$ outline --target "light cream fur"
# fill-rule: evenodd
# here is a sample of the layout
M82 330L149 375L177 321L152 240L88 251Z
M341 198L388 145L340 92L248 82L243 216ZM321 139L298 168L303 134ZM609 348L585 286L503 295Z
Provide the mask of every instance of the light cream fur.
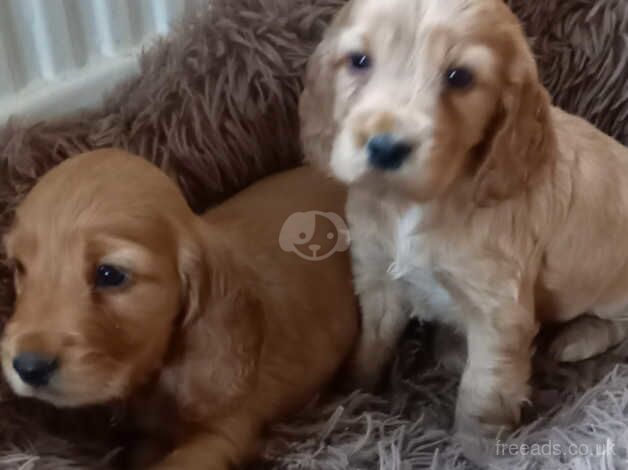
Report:
M520 24L501 0L351 0L338 16L310 62L301 103L302 139L308 159L351 186L347 210L352 235L355 284L362 306L363 330L354 365L359 384L370 386L377 382L410 316L451 323L466 335L468 356L459 391L455 422L459 431L490 434L518 425L521 404L529 399L530 360L537 331L543 322L567 322L587 313L596 318L582 317L558 335L550 351L560 360L579 360L601 352L626 338L628 315L628 150L581 119L551 106ZM413 144L413 152L398 170L381 171L368 165L366 145L370 137L389 132ZM474 73L474 83L465 90L448 88L444 79L447 69L464 66ZM355 51L369 55L373 66L367 71L351 70L347 56Z

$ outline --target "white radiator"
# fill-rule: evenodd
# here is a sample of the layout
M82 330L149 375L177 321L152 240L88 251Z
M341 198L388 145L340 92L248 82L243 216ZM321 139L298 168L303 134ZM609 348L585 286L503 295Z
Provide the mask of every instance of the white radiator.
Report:
M37 119L46 118L98 103L104 93L120 79L132 74L138 69L137 56L142 47L159 35L167 33L172 22L202 4L207 4L209 0L0 0L0 126L12 115Z

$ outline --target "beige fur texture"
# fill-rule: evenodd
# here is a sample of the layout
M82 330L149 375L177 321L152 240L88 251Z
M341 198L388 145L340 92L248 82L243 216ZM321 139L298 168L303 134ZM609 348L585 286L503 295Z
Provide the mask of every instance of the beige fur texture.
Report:
M199 211L271 172L299 162L297 103L303 69L331 16L344 4L344 0L211 0L212 8L186 19L175 32L144 51L139 75L118 86L97 109L33 125L15 120L0 132L0 230L3 234L10 222L12 210L45 172L71 155L99 147L118 146L153 160L179 181L187 199ZM268 455L268 468L285 469L302 468L382 470L406 465L415 468L458 469L467 465L449 431L459 376L439 367L426 350L432 337L416 327L404 342L383 394L342 396L325 406L310 407L305 416L288 422L276 429ZM558 1L511 0L507 1L524 24L537 58L541 76L556 105L584 117L625 144L628 140L628 3L623 0ZM509 443L544 444L548 439L567 447L570 442L586 443L593 448L608 439L616 443L616 455L600 458L594 455L489 456L480 467L515 469L568 467L580 470L622 468L627 450L628 410L625 406L628 380L628 367L624 366L593 388L618 363L627 359L626 347L581 363L557 364L543 360L535 369L532 417L527 412L525 426ZM134 444L124 428L124 410L116 407L94 413L54 409L36 401L14 397L3 382L0 386L0 470L26 467L43 470L107 468L121 448ZM0 262L0 323L4 322L12 310L12 282L4 265Z
M309 65L301 106L302 136L307 158L350 186L347 214L351 225L355 280L363 312L363 330L354 365L358 383L371 386L377 382L411 316L451 324L466 336L468 357L458 393L455 428L462 433L492 435L519 425L521 404L528 401L533 341L542 323L565 322L587 313L597 320L580 320L557 337L551 349L559 361L585 360L621 342L628 332L628 244L628 149L583 120L550 105L549 95L540 81L534 57L518 20L500 0L427 0L422 2L353 0L340 12ZM388 151L396 166L382 166L374 145L382 135L404 145L404 158L398 162L398 151ZM451 77L464 75L472 79L459 82ZM356 56L369 66L356 66Z

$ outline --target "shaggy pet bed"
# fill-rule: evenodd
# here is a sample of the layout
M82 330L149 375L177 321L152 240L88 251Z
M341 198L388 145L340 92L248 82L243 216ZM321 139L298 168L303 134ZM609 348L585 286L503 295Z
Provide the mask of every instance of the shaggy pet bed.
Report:
M196 211L216 203L266 174L293 166L300 160L296 108L302 70L322 31L343 0L212 0L208 8L185 20L175 33L143 54L140 75L118 86L99 109L55 121L26 126L14 121L0 132L0 235L10 221L13 207L46 170L71 155L92 148L115 146L131 149L163 167L179 184ZM265 462L252 466L279 469L378 469L382 470L483 468L506 469L628 469L628 344L603 356L574 366L558 366L539 354L535 367L533 407L528 410L526 424L517 434L487 450L478 443L460 443L449 435L458 375L431 353L433 337L429 328L417 326L407 333L386 390L376 397L358 392L324 400L293 420L275 428L265 450ZM628 144L628 3L624 0L509 0L531 35L544 79L557 104L584 117ZM16 399L0 384L0 469L54 469L109 468L125 441L123 412L115 408L59 412L39 403ZM9 314L12 301L11 283L5 270L0 271L0 320Z

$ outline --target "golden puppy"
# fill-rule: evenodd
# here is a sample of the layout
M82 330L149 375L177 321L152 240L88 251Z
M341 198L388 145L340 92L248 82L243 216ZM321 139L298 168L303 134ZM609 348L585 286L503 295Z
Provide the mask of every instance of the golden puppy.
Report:
M311 61L301 102L302 137L307 157L350 186L347 211L352 237L355 282L362 309L363 330L355 359L355 374L364 386L376 382L410 316L447 322L466 334L468 356L459 391L456 420L458 430L491 434L520 422L520 404L527 400L533 339L541 322L575 320L555 341L551 349L558 359L571 362L598 354L626 338L628 314L628 150L581 119L552 107L518 20L502 0L353 0L340 12Z
M264 425L306 405L328 383L350 350L357 332L358 316L352 290L349 261L341 249L318 261L307 260L279 247L281 225L295 212L318 211L342 215L346 197L343 189L306 167L268 178L206 213L202 218L193 214L173 182L145 160L113 149L80 155L63 163L44 176L18 208L15 223L6 239L7 253L15 268L16 306L2 341L2 362L5 375L16 394L41 399L63 408L126 399L133 404L139 418L167 431L175 448L155 469L226 469L254 455ZM310 244L318 243L314 233Z

